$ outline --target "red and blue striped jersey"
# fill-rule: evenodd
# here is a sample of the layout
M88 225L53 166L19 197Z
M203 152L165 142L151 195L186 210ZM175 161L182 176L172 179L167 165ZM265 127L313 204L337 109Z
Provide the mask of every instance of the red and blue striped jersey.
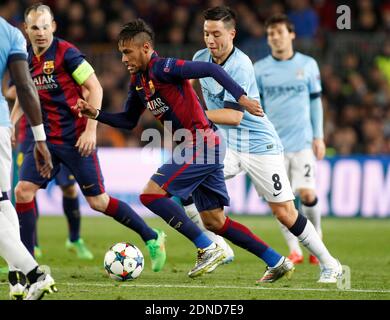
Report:
M68 42L54 36L52 44L41 56L36 56L33 51L31 45L28 49L29 54L28 59L31 75L38 91L43 116L43 120L48 142L55 144L70 144L74 145L81 134L85 130L87 119L78 117L77 111L72 110L70 107L76 104L78 98L82 98L82 93L81 86L73 79L72 74L84 60L84 55L74 46Z
M196 135L200 133L203 137L203 141L207 140L211 144L219 144L219 136L215 134L216 128L214 124L208 119L198 98L189 81L181 76L181 70L186 61L173 58L161 58L154 52L149 63L147 71L137 73L131 77L130 87L125 107L125 111L131 117L131 121L135 126L140 116L146 108L150 110L155 117L164 124L168 120L172 125L172 131L173 133L180 129L186 129L190 131L192 135L192 142L196 142Z

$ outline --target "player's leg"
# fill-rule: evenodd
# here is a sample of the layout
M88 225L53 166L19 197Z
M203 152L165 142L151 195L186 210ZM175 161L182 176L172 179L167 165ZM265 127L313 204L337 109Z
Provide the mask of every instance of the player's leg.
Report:
M56 184L61 188L63 197L62 200L63 209L68 225L68 237L65 244L66 248L70 251L76 253L77 257L81 259L89 260L93 259L93 254L88 248L84 241L80 236L81 216L80 212L78 192L76 186L76 180L67 167L61 164L60 166L60 170L56 176L55 179Z
M214 266L220 264L225 257L223 250L211 240L206 235L185 213L183 208L169 197L172 195L181 198L187 199L200 183L209 173L211 167L206 164L200 165L195 164L190 161L178 164L172 159L158 169L146 186L140 196L141 202L149 209L168 223L172 227L189 239L195 246L198 250L198 257L196 265L189 273L189 277L196 277L201 275ZM184 152L191 152L187 150ZM202 253L207 252L207 254Z
M34 279L37 273L37 263L20 240L19 229L19 224L16 212L8 198L6 191L11 188L10 178L12 159L10 132L9 128L0 127L0 256L4 258L9 265L10 297L13 299L23 299L26 294L26 284L25 274L31 285L39 281L38 277Z
M291 233L283 224L278 221L281 229L282 234L286 242L289 249L289 254L288 258L295 264L303 263L304 259L303 253L298 240L296 236ZM288 153L284 155L284 162L287 174L291 185L293 190L295 190L295 186L296 178L294 169L295 165L296 157L294 157L294 153ZM296 203L298 201L293 201ZM295 207L298 208L298 206Z
M151 256L152 262L152 270L156 272L160 271L163 267L166 261L165 244L165 233L160 230L150 228L140 216L128 205L124 202L108 195L105 191L103 178L96 150L89 157L82 157L76 148L71 149L61 148L58 151L64 164L68 167L70 171L74 176L91 208L95 210L103 213L111 217L115 220L139 234L145 243Z
M288 178L283 163L283 157L280 155L270 155L266 156L261 156L261 160L262 166L258 166L256 170L251 170L251 175L259 181L258 186L262 188L257 191L262 190L265 198L269 204L273 213L281 223L289 229L309 251L319 259L321 266L321 270L320 282L336 282L342 271L340 263L335 258L331 256L329 252L316 231L312 223L303 215L298 213L294 206L293 199L294 198Z
M198 188L194 191L193 196L197 207L200 212L204 224L207 229L220 235L229 240L236 245L250 252L260 258L267 264L267 268L266 272L259 282L273 282L285 275L290 278L294 270L293 264L287 259L275 251L256 235L247 227L230 218L225 216L223 207L230 205L222 169L216 171L207 177Z
M197 209L192 197L191 196L187 199L180 199L182 205L188 217L207 235L209 239L218 244L224 251L226 257L223 262L223 264L228 264L234 260L234 253L230 245L226 242L224 238L220 236L215 233L210 231L205 228L199 212Z
M295 161L295 177L297 188L301 201L301 209L303 214L311 221L320 237L322 240L321 217L321 209L315 191L315 173L316 161L312 149L306 149L296 153L297 162ZM310 255L309 261L313 264L319 264L316 256Z

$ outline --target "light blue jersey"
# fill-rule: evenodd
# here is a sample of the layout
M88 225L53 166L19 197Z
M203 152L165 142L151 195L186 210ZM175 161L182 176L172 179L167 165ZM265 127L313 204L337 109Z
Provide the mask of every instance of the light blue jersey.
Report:
M10 25L7 21L0 17L0 83L2 83L5 71L6 71L8 62L12 59L21 59L23 55L25 60L27 58L26 41L22 33L16 28ZM6 100L0 89L0 126L5 126L9 127L11 124L9 113L9 108Z
M278 134L283 144L284 152L295 152L312 147L313 135L314 129L318 138L322 138L322 106L319 99L320 112L316 116L321 117L320 121L313 121L313 114L314 110L311 110L311 100L319 97L321 90L320 72L316 61L312 58L303 54L296 52L292 58L288 60L278 60L270 55L254 64L255 74L264 110L275 127ZM313 126L312 121L317 124ZM318 104L313 108L317 109Z
M275 155L283 152L283 147L274 127L266 116L262 117L255 116L246 111L239 126L218 125L227 141L227 146L232 149L241 152L259 154L268 154ZM260 99L253 68L253 64L247 55L237 48L234 48L233 52L221 66L245 91L248 97L254 99ZM220 109L224 108L224 102L237 103L233 96L227 91L216 81L212 78L201 78L200 82L204 99L209 110ZM199 51L194 55L193 60L197 61L212 62L212 56L207 48Z

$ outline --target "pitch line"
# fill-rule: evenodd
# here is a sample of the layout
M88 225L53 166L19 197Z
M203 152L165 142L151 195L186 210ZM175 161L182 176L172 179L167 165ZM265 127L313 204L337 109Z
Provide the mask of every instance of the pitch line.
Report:
M238 289L249 290L259 290L282 291L310 291L333 292L345 292L368 293L390 293L390 290L363 289L349 289L343 290L335 288L334 289L330 288L329 289L325 288L271 288L255 286L225 286L221 285L209 286L187 285L183 285L177 284L178 285L164 284L155 285L149 284L132 284L120 283L119 287L131 287L133 288L137 287L152 288L180 288L203 289L230 289L234 290ZM118 287L114 284L92 283L79 283L61 282L57 285L76 286L84 286L107 287Z

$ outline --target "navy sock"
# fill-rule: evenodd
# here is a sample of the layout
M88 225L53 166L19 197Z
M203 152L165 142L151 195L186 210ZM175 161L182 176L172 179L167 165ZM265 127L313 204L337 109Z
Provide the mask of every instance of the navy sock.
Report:
M232 242L242 248L243 248L257 256L266 262L267 265L271 267L275 266L280 260L282 256L276 252L258 237L254 234L245 226L239 223L234 221L227 217L224 225L221 230L218 231L218 235L219 234Z
M185 200L186 199L180 199L183 206L187 206L193 204L194 202L192 196L190 196L190 197Z
M71 198L63 196L63 210L68 222L69 235L69 239L72 243L73 242L77 241L80 237L80 224L81 220L79 206L79 201L78 197L74 198Z
M155 231L148 226L145 222L130 206L123 202L117 199L110 197L109 203L107 208L104 213L112 217L117 221L136 232L140 235L144 242L152 239L156 239L158 235Z
M186 237L194 243L197 248L205 248L212 244L212 242L202 231L185 213L182 207L172 200L162 195L146 194L142 194L140 197L142 203L149 209L168 223L171 227L175 229Z
M35 204L34 200L28 203L16 203L16 210L18 214L19 221L20 227L20 233L21 239L23 243L29 252L34 256L34 238L36 223L36 219Z
M305 228L306 227L307 219L306 217L299 213L298 214L297 219L292 227L288 230L297 237L300 235L301 235Z

